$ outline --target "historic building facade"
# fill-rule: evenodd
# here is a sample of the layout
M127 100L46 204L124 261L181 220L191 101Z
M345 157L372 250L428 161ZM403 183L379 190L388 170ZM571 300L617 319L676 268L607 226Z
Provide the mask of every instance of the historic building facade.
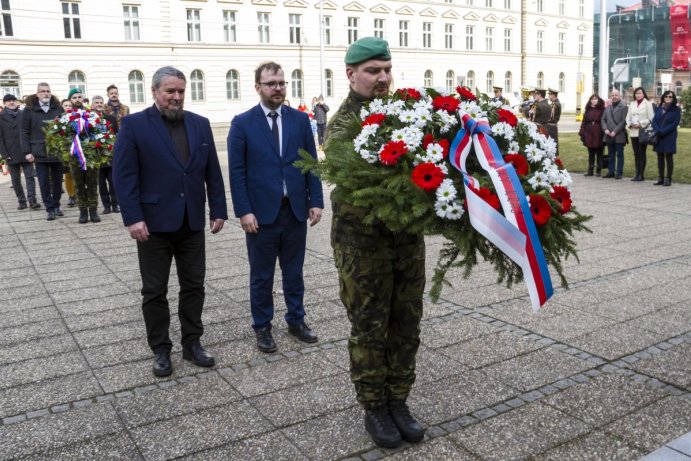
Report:
M87 97L104 94L108 84L118 85L121 100L137 111L152 103L150 88L153 71L164 65L175 65L188 75L186 108L210 117L213 122L225 122L257 102L253 71L261 61L274 60L282 64L288 83L288 98L293 106L323 93L328 104L337 105L348 92L343 59L348 44L360 37L377 35L389 40L394 61L394 79L396 87L421 85L454 88L459 82L491 94L491 86L501 86L514 104L518 102L511 94L523 85L558 88L564 110L575 110L583 94L583 103L592 90L593 46L593 2L589 0L265 0L0 0L0 93L34 94L37 82L48 81L57 97L65 97L70 88L80 86Z

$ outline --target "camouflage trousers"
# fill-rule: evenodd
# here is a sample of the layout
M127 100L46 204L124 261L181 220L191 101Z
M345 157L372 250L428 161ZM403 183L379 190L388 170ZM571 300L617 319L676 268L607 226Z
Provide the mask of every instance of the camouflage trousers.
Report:
M420 324L423 308L422 298L425 284L425 270L424 243L420 235L418 242L385 251L391 257L383 258L375 251L372 257L358 252L343 251L336 247L334 253L339 274L340 298L346 307L351 326L349 345L351 379L355 387L358 400L363 407L369 409L378 407L390 400L406 400L415 379L415 358L420 342Z
M98 169L89 168L85 171L82 170L80 166L70 163L70 172L74 182L75 186L77 201L77 206L80 208L98 208Z

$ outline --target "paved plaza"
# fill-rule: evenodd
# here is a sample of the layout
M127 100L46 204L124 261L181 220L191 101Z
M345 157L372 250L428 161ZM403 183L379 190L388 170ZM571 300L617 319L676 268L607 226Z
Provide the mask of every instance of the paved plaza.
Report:
M153 377L140 306L140 283L135 242L128 237L119 215L104 215L102 223L77 224L78 210L65 208L66 216L48 223L44 211L19 210L7 176L0 177L0 268L3 282L0 300L0 459L63 460L397 460L637 460L655 451L647 460L691 460L691 400L691 185L653 187L651 182L589 178L574 174L574 202L581 212L593 215L592 234L578 234L580 261L565 261L570 290L558 289L542 313L532 314L525 286L497 287L492 269L484 263L467 280L457 275L437 305L426 300L415 386L409 400L413 414L428 428L424 442L391 450L377 449L365 431L348 372L347 340L350 325L338 296L338 282L329 241L331 211L327 208L323 221L309 231L305 271L307 320L321 339L311 348L288 336L277 276L275 336L279 351L269 355L256 351L249 312L248 267L244 237L237 219L231 219L220 234L207 236L207 288L204 344L218 359L214 370L200 369L182 360L179 343L174 346L174 374L164 380ZM428 278L432 274L441 240L428 238ZM173 307L177 302L177 281L173 270L169 296ZM179 321L173 316L173 339L179 338ZM221 156L227 178L225 152Z

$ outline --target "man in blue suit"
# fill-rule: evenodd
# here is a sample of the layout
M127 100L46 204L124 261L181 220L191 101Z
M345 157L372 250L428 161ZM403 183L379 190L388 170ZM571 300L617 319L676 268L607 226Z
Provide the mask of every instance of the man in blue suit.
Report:
M300 159L299 150L304 149L316 158L316 151L308 115L283 105L286 94L286 84L281 66L273 62L265 62L255 70L255 88L260 98L259 105L233 118L228 137L228 146L231 192L235 215L239 217L246 236L250 268L250 300L253 323L259 350L263 352L273 352L277 349L271 331L274 309L272 292L276 259L280 264L287 312L285 316L289 332L303 342L313 343L319 340L305 322L303 269L306 241L306 220L310 220L312 226L320 222L323 205L322 187L318 178L311 174L304 174L292 164Z
M137 245L142 284L142 304L148 343L155 355L153 374L160 377L172 374L170 355L172 343L169 337L170 315L167 298L168 282L172 258L175 258L180 288L178 310L181 325L183 357L199 366L210 367L215 364L214 358L199 344L204 330L201 317L204 300L205 258L205 202L208 195L211 234L222 230L227 214L224 184L210 125L208 119L183 110L186 81L184 74L176 68L168 66L157 70L152 79L153 106L122 119L114 151L113 178L124 223Z

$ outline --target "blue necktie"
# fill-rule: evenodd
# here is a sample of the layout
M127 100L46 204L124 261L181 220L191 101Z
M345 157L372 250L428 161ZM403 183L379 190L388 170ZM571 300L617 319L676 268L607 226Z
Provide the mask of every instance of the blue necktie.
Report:
M277 112L273 111L268 114L268 115L272 120L272 132L274 140L275 143L280 153L280 144L279 129L277 123L278 116Z

